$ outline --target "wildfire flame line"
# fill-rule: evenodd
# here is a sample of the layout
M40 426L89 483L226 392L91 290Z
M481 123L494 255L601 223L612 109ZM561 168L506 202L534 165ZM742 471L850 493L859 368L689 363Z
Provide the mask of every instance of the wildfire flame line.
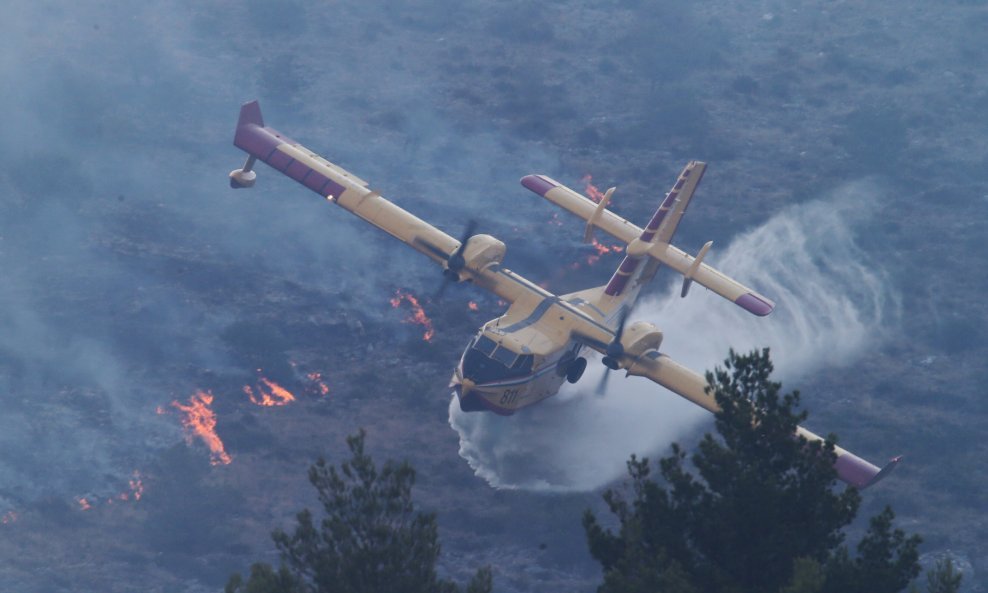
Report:
M198 437L210 450L210 461L212 465L229 464L233 458L226 452L224 444L215 431L217 421L215 413L210 407L214 399L212 392L199 390L189 398L189 404L183 404L176 400L170 404L182 413L181 421L186 430L185 438L187 443L191 444L194 438ZM159 407L157 413L164 413L163 409Z
M138 470L134 470L131 477L128 480L128 490L107 498L101 502L107 504L112 504L116 501L138 501L142 498L144 491L143 477ZM97 498L92 496L85 496L74 499L80 511L89 511L93 509L95 505L100 504L101 501Z
M329 394L330 390L329 386L322 380L322 374L319 372L309 372L306 376L312 384L312 386L321 396L325 396Z
M262 376L256 386L260 397L257 396L254 391L248 384L243 387L244 394L247 394L251 402L257 405L268 407L277 406L283 406L296 400L295 396L288 390L274 382Z
M424 327L423 340L427 341L431 341L435 332L431 321L425 313L417 298L411 294L398 289L393 297L389 301L393 308L398 308L403 301L408 302L412 310L411 315L403 320L403 322L417 324Z

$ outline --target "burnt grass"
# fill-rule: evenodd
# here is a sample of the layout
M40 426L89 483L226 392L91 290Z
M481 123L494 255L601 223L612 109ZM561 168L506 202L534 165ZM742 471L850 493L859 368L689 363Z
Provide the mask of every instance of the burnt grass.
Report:
M983 492L986 357L983 226L988 205L987 74L963 65L988 54L974 38L985 18L983 2L955 2L937 13L920 2L873 8L866 16L839 2L822 12L806 3L753 15L748 2L720 2L706 9L671 1L661 12L624 0L599 10L592 2L517 4L510 23L488 9L442 3L468 25L449 29L432 13L396 7L387 20L346 31L331 22L335 43L379 41L380 62L398 73L426 77L434 94L429 98L455 134L495 129L506 152L539 146L560 156L558 170L540 171L578 188L581 174L592 170L597 186L619 185L621 214L636 222L646 219L684 162L694 157L712 167L676 241L688 250L757 225L787 205L813 199L849 180L873 177L886 189L883 211L860 244L884 265L901 298L902 320L887 343L844 369L809 378L800 386L815 426L835 431L867 458L877 451L906 453L906 461L887 482L865 495L864 517L891 503L905 529L924 535L926 550L954 549L972 560L975 586L988 561ZM229 575L256 560L278 562L268 534L276 527L290 528L294 512L316 505L305 471L318 456L343 460L346 436L364 427L375 459L408 459L418 471L415 497L422 509L439 513L444 571L461 579L490 563L498 591L593 591L600 578L584 544L579 515L588 507L601 511L600 493L546 494L491 489L459 458L457 434L447 425L448 379L464 344L479 324L501 312L495 300L462 286L448 290L442 303L424 301L437 333L430 344L386 302L398 287L428 296L441 276L424 258L395 256L415 271L409 287L382 277L363 278L359 293L227 261L178 228L154 237L138 222L93 239L109 257L141 270L176 294L186 295L215 328L223 364L192 367L131 328L145 312L118 319L118 337L140 354L143 391L184 398L189 384L216 394L217 430L234 459L228 466L211 466L204 447L176 440L140 462L145 490L142 500L99 505L86 512L60 494L24 502L16 521L0 525L0 556L18 559L2 569L5 580L29 591L217 591ZM558 266L584 259L581 224L561 212L564 227L547 226L550 208L528 201L530 209L499 213L487 222L509 247L508 264L559 293L603 282L619 260L615 255L573 273ZM379 144L435 151L434 169L416 173L454 185L472 181L455 151L424 142L400 89L384 85L369 105L356 89L341 89L331 107ZM269 96L294 95L300 106L323 90L301 72L320 71L321 50L257 59L258 85ZM279 408L253 407L239 391L256 368L299 396L299 402ZM302 51L322 46L305 21L281 12L244 17L253 28L269 27L281 18ZM401 202L415 213L455 230L467 210L409 198ZM100 423L99 394L65 381L65 392ZM345 162L359 176L370 168L387 196L389 162ZM371 23L363 8L340 8L334 22ZM107 207L124 221L144 216L110 195ZM320 397L306 380L306 372L322 372L331 392ZM223 27L218 17L196 13L192 23L205 32ZM422 64L401 62L399 50L418 54ZM394 241L366 228L367 243ZM395 184L411 175L394 160ZM345 213L333 210L325 224L338 224ZM467 300L480 302L480 312L468 311ZM328 69L357 57L343 54ZM337 274L358 273L341 263Z

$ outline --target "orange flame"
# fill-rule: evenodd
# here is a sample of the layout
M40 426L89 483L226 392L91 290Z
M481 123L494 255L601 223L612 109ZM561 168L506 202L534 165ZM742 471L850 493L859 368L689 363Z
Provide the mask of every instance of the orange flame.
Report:
M608 246L603 244L599 242L594 238L592 240L592 245L596 250L599 256L600 255L611 253L617 253L623 251L623 247L619 245L614 245Z
M468 307L470 311L478 311L479 307L477 303L472 301L468 301Z
M120 493L115 496L102 499L95 497L79 497L75 499L80 511L89 511L96 507L94 505L103 504L111 505L116 501L138 501L142 498L144 491L143 478L141 474L138 470L134 470L130 479L128 479L128 490ZM164 412L163 408L160 412Z
M231 463L232 457L225 451L225 447L215 430L217 422L215 413L210 407L214 399L212 392L199 390L189 398L189 404L183 404L175 400L170 404L185 415L181 420L183 425L186 429L186 442L191 444L194 437L201 439L210 451L210 460L212 465L227 464Z
M247 385L243 386L243 390L249 397L251 402L257 405L268 407L275 406L282 406L297 400L291 392L274 382L262 376L256 386L260 397L256 396L253 389Z
M395 297L391 298L389 302L393 308L398 308L403 301L408 302L412 309L412 314L403 321L406 323L411 323L420 325L424 327L423 340L427 341L431 341L435 333L433 328L432 321L428 318L418 300L414 295L404 292L400 289L395 292Z
M622 252L624 248L619 245L605 245L597 241L597 238L592 238L592 245L597 253L588 256L585 261L587 265L592 265L599 261L600 256L611 253L617 253ZM592 177L588 172L581 180L585 185L585 192L594 202L598 203L603 199L604 195L592 182ZM572 265L571 268L576 269Z
M329 394L330 390L329 386L322 380L322 376L320 372L309 372L306 376L312 383L314 388L321 396L325 396Z
M133 499L137 501L142 498L144 491L144 487L141 474L137 471L135 471L132 478L129 481L129 485Z
M594 185L592 183L592 175L588 173L581 178L581 182L585 183L585 192L595 203L599 203L603 198L604 194Z
M144 491L144 487L141 475L139 471L135 470L128 482L129 491L120 493L117 498L122 501L126 501L130 500L139 501L143 495Z
M600 256L611 253L618 253L623 251L623 247L619 245L605 245L597 241L596 238L592 238L592 247L596 250L597 254L592 254L586 258L586 262L588 265L592 265L599 261Z

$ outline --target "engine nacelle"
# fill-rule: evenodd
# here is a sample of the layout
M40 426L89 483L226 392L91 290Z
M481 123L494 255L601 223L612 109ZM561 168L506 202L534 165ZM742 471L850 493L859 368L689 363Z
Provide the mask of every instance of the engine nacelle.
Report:
M663 339L663 333L654 325L645 321L637 321L626 327L621 341L626 355L636 359L640 357L650 350L659 350Z
M480 272L493 265L499 265L503 260L506 250L505 244L501 241L492 236L484 234L479 234L471 237L463 254L466 269Z
M229 176L230 180L230 187L235 189L248 188L253 187L256 179L256 173L251 170L237 169L230 172Z

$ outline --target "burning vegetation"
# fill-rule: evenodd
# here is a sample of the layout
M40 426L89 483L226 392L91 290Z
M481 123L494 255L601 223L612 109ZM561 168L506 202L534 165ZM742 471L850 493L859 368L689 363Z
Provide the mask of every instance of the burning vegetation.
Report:
M325 396L329 394L330 390L328 384L324 381L321 372L310 372L306 374L306 376L310 383L309 390L313 391L321 396Z
M264 377L260 377L254 388L248 385L243 386L244 393L247 394L251 402L257 405L266 407L283 406L289 403L296 401L296 397L289 391L280 385Z
M182 403L177 400L171 402L171 406L179 411L181 423L185 429L185 440L190 446L195 439L202 441L209 450L211 465L225 465L231 463L233 457L227 452L223 442L216 431L217 417L212 407L215 397L210 390L198 390L189 398L188 403ZM288 389L273 380L261 375L262 370L257 368L258 378L253 384L244 385L241 390L253 404L264 407L281 407L298 400L297 396ZM306 393L322 396L327 396L331 390L320 372L313 371L303 375L308 382L304 389ZM140 473L135 471L129 482L130 491L119 494L116 498L120 500L139 500L143 492L143 485ZM92 499L81 498L76 500L85 511L93 505ZM162 405L157 408L158 415L168 412ZM290 362L292 368L298 371L296 363Z
M411 314L403 320L403 322L421 325L425 330L423 334L423 340L430 342L435 334L431 319L425 313L417 297L400 289L395 292L395 296L390 299L390 303L393 308L398 308L402 302L407 302L411 308Z
M139 470L134 470L128 480L127 489L115 495L104 498L93 496L84 496L76 498L75 501L80 511L91 511L96 505L103 504L112 504L117 501L125 502L130 501L138 501L142 498L144 491L143 477Z
M620 245L606 245L600 242L594 236L591 240L593 249L597 252L586 257L586 265L592 265L598 262L602 255L622 252L624 248ZM585 192L588 197L596 203L599 203L604 197L604 193L599 190L592 182L592 175L586 174L581 180L585 185Z
M186 430L186 442L191 444L194 438L199 438L208 448L210 452L210 460L213 465L225 465L231 463L232 457L226 452L224 444L216 432L216 415L211 407L214 397L211 392L201 390L190 396L188 404L182 404L176 399L170 404L182 413L181 421ZM162 415L166 411L159 406L158 413Z

